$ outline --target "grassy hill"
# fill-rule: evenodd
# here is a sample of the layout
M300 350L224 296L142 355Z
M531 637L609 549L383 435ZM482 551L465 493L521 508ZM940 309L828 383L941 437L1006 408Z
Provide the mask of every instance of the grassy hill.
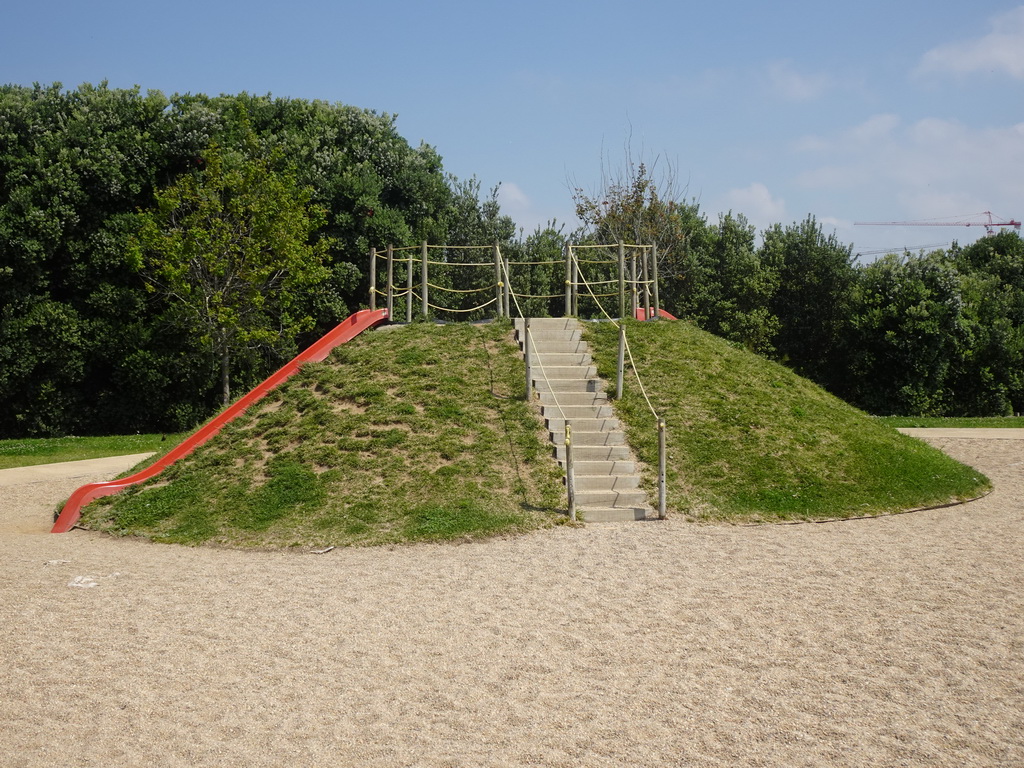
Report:
M668 508L701 520L782 520L839 518L914 508L977 495L990 486L985 476L841 401L784 367L749 353L683 322L630 323L627 331L632 354L654 408L667 421L668 462ZM656 422L632 374L628 375L618 409L636 454L651 467L657 467ZM614 382L618 331L609 323L590 323L585 326L601 375ZM651 474L646 483L653 491L655 478Z
M372 331L337 349L326 362L309 366L207 444L149 484L97 502L87 509L81 523L91 528L173 542L266 547L346 545L453 539L513 533L564 522L565 493L535 407L521 400L524 371L507 322L482 325L412 325ZM819 519L882 513L974 496L989 485L981 474L845 404L785 368L748 353L682 322L630 324L631 349L655 408L669 422L669 512L707 521ZM629 378L619 409L636 454L654 468L657 462L655 422L634 380ZM603 376L614 381L617 333L611 324L587 323L587 333Z
M554 509L565 506L560 478L535 411L522 400L523 372L508 322L481 326L416 324L365 333L337 349L325 363L311 364L192 455L172 466L151 484L98 502L85 511L83 526L172 542L271 547L390 543L401 541L460 538L527 530L563 521Z

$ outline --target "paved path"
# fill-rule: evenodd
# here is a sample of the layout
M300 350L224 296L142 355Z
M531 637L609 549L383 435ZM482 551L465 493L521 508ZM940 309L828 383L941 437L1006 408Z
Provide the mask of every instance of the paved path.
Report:
M154 454L143 453L69 462L34 465L0 470L0 486L22 485L39 482L80 477L91 477L98 474L106 474L113 478Z
M1024 439L1024 429L1010 428L900 428L899 431L905 434L918 437L925 437L931 439L949 438L958 439L990 439L1019 440Z

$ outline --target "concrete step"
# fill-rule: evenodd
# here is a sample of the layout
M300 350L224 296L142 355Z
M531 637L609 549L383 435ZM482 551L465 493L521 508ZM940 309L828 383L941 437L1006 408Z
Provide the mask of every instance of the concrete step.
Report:
M614 412L612 407L606 403L602 404L570 405L541 404L542 414L545 420L556 419L563 421L567 419L571 420L582 419L603 419L614 418Z
M607 474L597 475L584 475L575 470L575 486L578 493L585 491L615 491L634 490L639 487L640 479L635 475L611 475Z
M531 354L538 354L542 355L553 354L589 354L589 349L587 344L581 339L574 340L566 339L534 339L531 349ZM517 339L521 350L523 347L522 339Z
M562 329L579 330L579 321L574 318L563 318L531 318L530 321L531 330L538 329L550 330L555 329ZM514 326L517 331L524 329L524 320L521 318L514 318Z
M580 323L574 319L547 318L531 320L531 363L533 367L533 383L557 461L565 468L565 428L567 420L572 428L576 506L581 517L588 522L629 521L653 517L646 494L640 487L640 478L619 422L605 392L605 382L599 378L588 347L583 341ZM516 327L521 349L525 338L522 320L516 320Z
M627 461L631 459L628 447L624 444L614 445L579 445L574 442L573 449L574 466L577 461L581 462L598 461ZM565 445L554 445L554 457L562 463L565 459Z
M578 365L555 365L533 366L533 376L535 381L559 380L597 379L597 367L591 364L580 364Z
M531 364L536 367L542 367L549 370L554 367L571 366L591 366L593 362L591 355L587 352L566 352L557 351L553 352L538 352L531 355Z
M554 341L562 343L575 342L582 342L582 330L557 330L537 329L531 328L530 335L533 341L537 343L549 341ZM522 349L525 335L521 332L517 332L516 339Z
M553 392L557 394L566 393L604 392L604 383L598 379L593 378L585 379L551 379L537 378L538 374L534 374L534 388L539 392Z
M577 513L586 523L615 522L622 522L652 519L657 515L649 508L644 506L620 508L605 507L583 508L577 506Z
M631 489L622 491L610 490L577 490L576 497L577 508L624 507L646 507L648 503L646 494L643 490Z
M624 433L620 431L598 432L578 432L574 430L572 434L573 443L575 447L590 446L610 446L626 444ZM565 432L549 432L550 441L555 445L565 445Z
M635 462L630 460L613 460L589 461L575 460L574 454L574 472L579 476L596 476L603 475L612 476L631 475L636 472Z
M614 418L572 418L568 420L574 433L612 431L621 431L621 425L618 419ZM546 424L550 432L559 432L564 433L566 419L558 417L545 417Z
M538 390L538 399L542 406L552 406L556 404L563 406L608 406L608 399L606 393L602 391L555 392Z

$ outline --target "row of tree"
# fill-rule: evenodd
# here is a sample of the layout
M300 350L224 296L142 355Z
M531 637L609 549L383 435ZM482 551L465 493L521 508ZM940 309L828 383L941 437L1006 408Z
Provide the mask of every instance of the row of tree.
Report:
M758 247L755 230L742 215L725 214L714 224L708 223L696 204L673 191L670 177L659 186L642 163L627 167L622 178L604 184L596 195L576 190L577 213L586 224L588 236L598 241L632 240L659 245L662 296L669 311L729 340L783 362L852 403L876 414L927 415L1005 415L1024 411L1024 240L1009 230L967 246L916 254L891 254L870 263L858 263L850 247L825 232L813 217L787 226L777 224L762 232Z
M430 145L410 146L397 132L392 116L338 104L247 95L175 95L84 85L70 92L56 84L46 87L0 86L0 437L188 428L230 396L229 381L246 387L366 301L368 247L378 243L507 239L515 225L498 215L494 195L483 197L475 180L461 181L444 174L440 156Z
M554 223L525 236L500 209L495 192L445 174L439 155L428 144L413 148L397 134L393 117L342 105L265 96L174 96L85 85L68 92L58 86L0 86L0 437L186 429L231 397L231 389L250 385L367 300L369 247L429 242L476 246L498 242L513 264L513 278L527 314L561 314L565 271L558 265L565 242L658 244L663 305L670 311L755 352L778 358L852 402L876 413L991 414L1022 410L1024 403L1024 246L1015 234L987 238L969 248L887 257L863 266L813 219L756 233L741 215L729 214L710 224L697 205L638 164L593 194L575 193L582 229L567 234ZM430 280L444 286L471 289L459 271L441 269ZM451 261L479 261L479 253L453 250L441 257Z

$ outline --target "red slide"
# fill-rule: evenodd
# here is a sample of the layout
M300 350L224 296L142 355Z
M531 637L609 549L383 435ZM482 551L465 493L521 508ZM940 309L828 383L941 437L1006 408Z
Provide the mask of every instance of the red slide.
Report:
M388 319L387 309L358 311L337 326L241 398L156 462L140 472L123 479L85 485L75 491L63 507L50 533L65 533L79 521L82 508L97 498L118 493L127 486L143 482L159 474L165 468L190 453L216 435L224 426L297 372L303 363L323 361L335 347L349 341L364 331L380 324Z
M663 318L674 320L678 318L663 309L658 309L658 315ZM644 310L642 307L636 309L636 319L640 321L645 320L644 314ZM650 315L647 319L654 319L654 308L649 308Z

